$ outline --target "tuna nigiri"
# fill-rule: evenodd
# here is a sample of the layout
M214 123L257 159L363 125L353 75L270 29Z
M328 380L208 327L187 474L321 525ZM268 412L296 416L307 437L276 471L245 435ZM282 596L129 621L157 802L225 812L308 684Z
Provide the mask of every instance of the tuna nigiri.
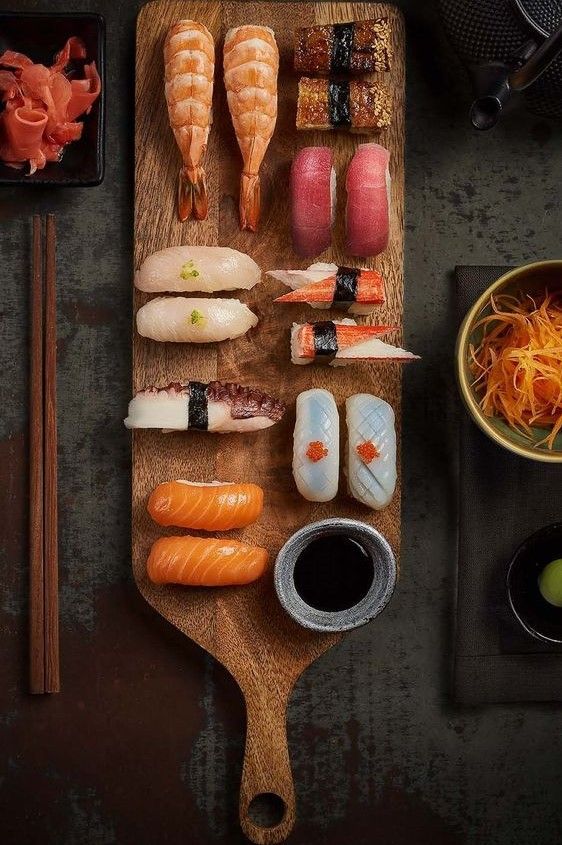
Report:
M306 270L281 270L269 271L268 275L292 288L291 292L277 298L274 302L285 303L308 303L313 307L322 309L333 308L357 314L370 314L376 305L384 303L384 285L382 277L375 270L346 267L339 267L334 264L317 263L312 265Z
M259 578L265 570L268 560L268 553L264 548L252 547L232 539L217 539L186 536L161 537L153 545L147 563L147 573L150 580L157 584L179 584L187 586L200 586L209 587L247 584Z
M135 275L135 284L137 288L148 293L169 292L203 292L228 291L238 289L250 289L261 280L261 270L254 260L242 252L227 247L187 246L168 247L156 252L147 257Z
M331 231L335 217L336 191L336 179L332 151L327 147L305 147L297 153L292 163L290 183L291 193L291 217L293 248L297 254L307 257L317 256L331 245Z
M392 360L403 362L414 360L418 357L403 349L395 347L380 340L379 336L397 330L394 326L358 325L351 318L338 321L323 321L301 324L294 323L291 332L291 359L293 364L328 363L333 366L343 365L355 361Z
M202 343L217 342L238 337L244 334L258 323L258 318L248 307L237 299L216 299L173 297L159 297L149 301L138 310L136 319L138 334L157 341Z
M124 422L128 429L155 429L184 431L193 429L220 433L229 432L248 432L270 427L281 419L286 409L284 404L259 390L231 383L214 382L206 383L191 381L183 384L173 383L165 387L149 387L138 392L129 404L128 416Z
M258 485L247 483L222 483L217 481L209 483L198 483L182 480L177 480L163 483L157 486L149 497L147 509L153 520L161 525L212 531L223 531L248 526L259 518L263 508L263 491Z
M337 494L339 471L339 416L334 397L329 391L321 389L312 389L298 394L296 405L296 419L293 446L293 473L296 485L301 495L309 501L320 502L330 501Z
M357 500L371 508L378 510L388 506L394 493L397 478L396 465L396 440L394 411L388 403L378 397L367 394L356 394L346 399L346 408L348 435L346 459L346 471L350 493Z
M389 152L383 147L375 143L361 144L354 155L348 168L346 179L347 198L346 213L346 251L352 255L364 257L377 255L387 248L389 236L389 216L391 183L389 169Z

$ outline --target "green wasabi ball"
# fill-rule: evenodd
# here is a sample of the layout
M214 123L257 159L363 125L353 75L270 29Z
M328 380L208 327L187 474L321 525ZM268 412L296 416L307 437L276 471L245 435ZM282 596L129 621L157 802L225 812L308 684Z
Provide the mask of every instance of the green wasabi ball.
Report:
M558 559L549 563L542 571L538 579L539 589L544 599L551 604L557 607L562 607L562 559Z

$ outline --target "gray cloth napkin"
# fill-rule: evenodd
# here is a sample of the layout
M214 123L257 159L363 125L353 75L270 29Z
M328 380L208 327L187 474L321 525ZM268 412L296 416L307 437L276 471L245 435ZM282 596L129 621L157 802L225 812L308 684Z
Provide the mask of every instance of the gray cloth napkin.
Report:
M457 605L454 680L454 695L457 702L468 704L527 701L562 701L562 646L544 645L525 633L512 617L506 598L505 579L508 563L517 546L527 537L544 526L562 519L562 498L559 493L562 480L562 466L542 464L513 455L490 441L473 423L463 407L460 423L460 476ZM457 266L456 273L459 322L482 291L509 268L488 266Z

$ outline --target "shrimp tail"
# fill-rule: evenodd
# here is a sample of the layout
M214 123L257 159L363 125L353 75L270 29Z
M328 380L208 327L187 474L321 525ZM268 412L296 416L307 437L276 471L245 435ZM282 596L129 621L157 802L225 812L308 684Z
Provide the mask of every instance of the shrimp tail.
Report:
M240 222L241 228L255 232L257 227L260 211L260 180L259 175L251 175L246 173L242 173L240 187L240 199L239 206Z
M179 172L178 185L178 214L180 221L184 222L191 216L198 220L202 220L206 218L208 213L208 202L205 170L200 166L194 168L190 167L182 167Z

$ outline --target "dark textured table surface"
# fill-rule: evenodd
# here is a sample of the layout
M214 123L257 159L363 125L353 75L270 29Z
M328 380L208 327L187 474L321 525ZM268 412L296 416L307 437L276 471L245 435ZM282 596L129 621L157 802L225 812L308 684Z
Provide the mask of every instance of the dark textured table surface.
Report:
M235 685L219 666L153 614L136 593L130 570L129 438L121 423L129 396L133 201L133 79L136 0L12 1L5 8L97 10L107 16L107 174L101 188L55 192L0 190L1 326L0 518L1 522L0 635L0 842L12 845L136 845L238 842L237 803L244 730L243 703ZM298 797L299 820L291 840L296 845L362 845L375 839L386 845L554 845L562 840L562 739L560 706L501 706L459 710L449 698L455 582L457 404L452 378L452 352L455 332L451 270L456 263L518 263L541 257L560 257L560 184L562 180L562 128L518 113L489 135L475 135L466 122L467 84L442 35L432 1L402 0L408 26L406 293L406 340L424 359L405 376L403 544L402 577L392 605L376 623L353 634L308 671L296 688L289 714L290 743ZM56 211L59 221L59 384L62 694L33 698L26 694L27 495L26 434L29 215L36 209Z

